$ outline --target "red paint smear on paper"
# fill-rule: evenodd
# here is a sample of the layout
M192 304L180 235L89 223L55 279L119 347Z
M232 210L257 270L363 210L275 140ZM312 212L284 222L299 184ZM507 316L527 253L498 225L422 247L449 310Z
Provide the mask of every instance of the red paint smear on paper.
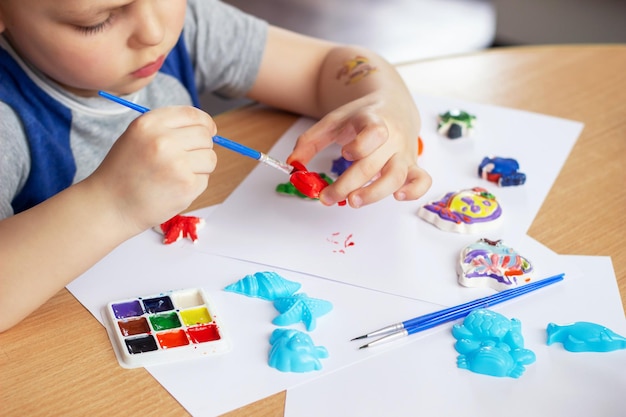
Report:
M340 253L345 254L347 248L356 245L352 240L353 234L348 234L344 240L343 239L343 244L340 242L341 234L340 232L335 232L326 240L334 245L343 246L338 249L334 249L332 253Z

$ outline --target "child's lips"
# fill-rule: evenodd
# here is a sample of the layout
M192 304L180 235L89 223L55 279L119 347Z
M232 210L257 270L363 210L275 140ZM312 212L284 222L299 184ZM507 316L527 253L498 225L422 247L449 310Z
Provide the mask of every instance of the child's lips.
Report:
M156 61L152 62L137 70L132 73L133 77L142 78L151 76L160 70L164 62L165 58L164 56L160 56Z

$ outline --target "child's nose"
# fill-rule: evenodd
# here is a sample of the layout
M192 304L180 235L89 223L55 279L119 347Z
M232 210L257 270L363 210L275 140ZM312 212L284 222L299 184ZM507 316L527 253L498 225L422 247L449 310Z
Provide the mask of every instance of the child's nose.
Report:
M158 8L153 1L138 1L134 3L135 8L134 13L134 18L136 23L133 38L138 43L144 45L156 45L163 41L165 34L165 26L162 20L162 16L158 12Z

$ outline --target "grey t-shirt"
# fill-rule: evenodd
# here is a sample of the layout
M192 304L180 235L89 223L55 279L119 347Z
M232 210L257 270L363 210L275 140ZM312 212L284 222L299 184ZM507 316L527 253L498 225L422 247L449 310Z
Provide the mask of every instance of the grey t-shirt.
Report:
M195 71L195 79L199 93L212 92L222 97L231 98L243 96L253 85L259 69L265 45L267 30L267 23L216 0L189 0L184 29L185 40ZM86 98L73 95L20 59L5 39L0 36L0 46L12 55L37 85L71 111L72 121L70 132L70 144L76 165L75 183L89 176L102 161L115 141L138 115L137 112L99 98ZM0 101L0 219L13 215L12 200L21 190L28 177L30 168L30 157L28 143L20 120L12 108ZM159 72L153 82L143 89L125 97L150 109L170 105L191 105L192 100L188 92L178 79Z

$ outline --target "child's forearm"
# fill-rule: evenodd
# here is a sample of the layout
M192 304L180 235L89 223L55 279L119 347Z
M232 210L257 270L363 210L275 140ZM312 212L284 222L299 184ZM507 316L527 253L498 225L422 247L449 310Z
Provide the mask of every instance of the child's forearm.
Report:
M345 104L371 95L370 101L381 101L382 105L393 108L396 118L418 118L418 112L415 104L404 82L394 66L373 52L366 49L346 46L333 48L327 55L321 67L318 82L318 104L320 117ZM418 122L415 127L419 128ZM367 101L363 104L367 105Z
M116 214L116 210L111 209L108 200L87 183L79 183L35 207L12 217L0 221L0 331L4 331L16 324L125 240L139 232Z
M341 46L328 42L308 37L276 27L270 27L267 44L262 63L255 84L248 93L248 97L266 104L300 114L320 118L347 103L376 93L387 100L391 106L395 104L403 105L403 109L397 109L398 119L402 118L405 110L413 117L417 115L417 110L403 81L393 66L373 52L363 48L348 46ZM359 61L359 57L365 58L364 62Z

